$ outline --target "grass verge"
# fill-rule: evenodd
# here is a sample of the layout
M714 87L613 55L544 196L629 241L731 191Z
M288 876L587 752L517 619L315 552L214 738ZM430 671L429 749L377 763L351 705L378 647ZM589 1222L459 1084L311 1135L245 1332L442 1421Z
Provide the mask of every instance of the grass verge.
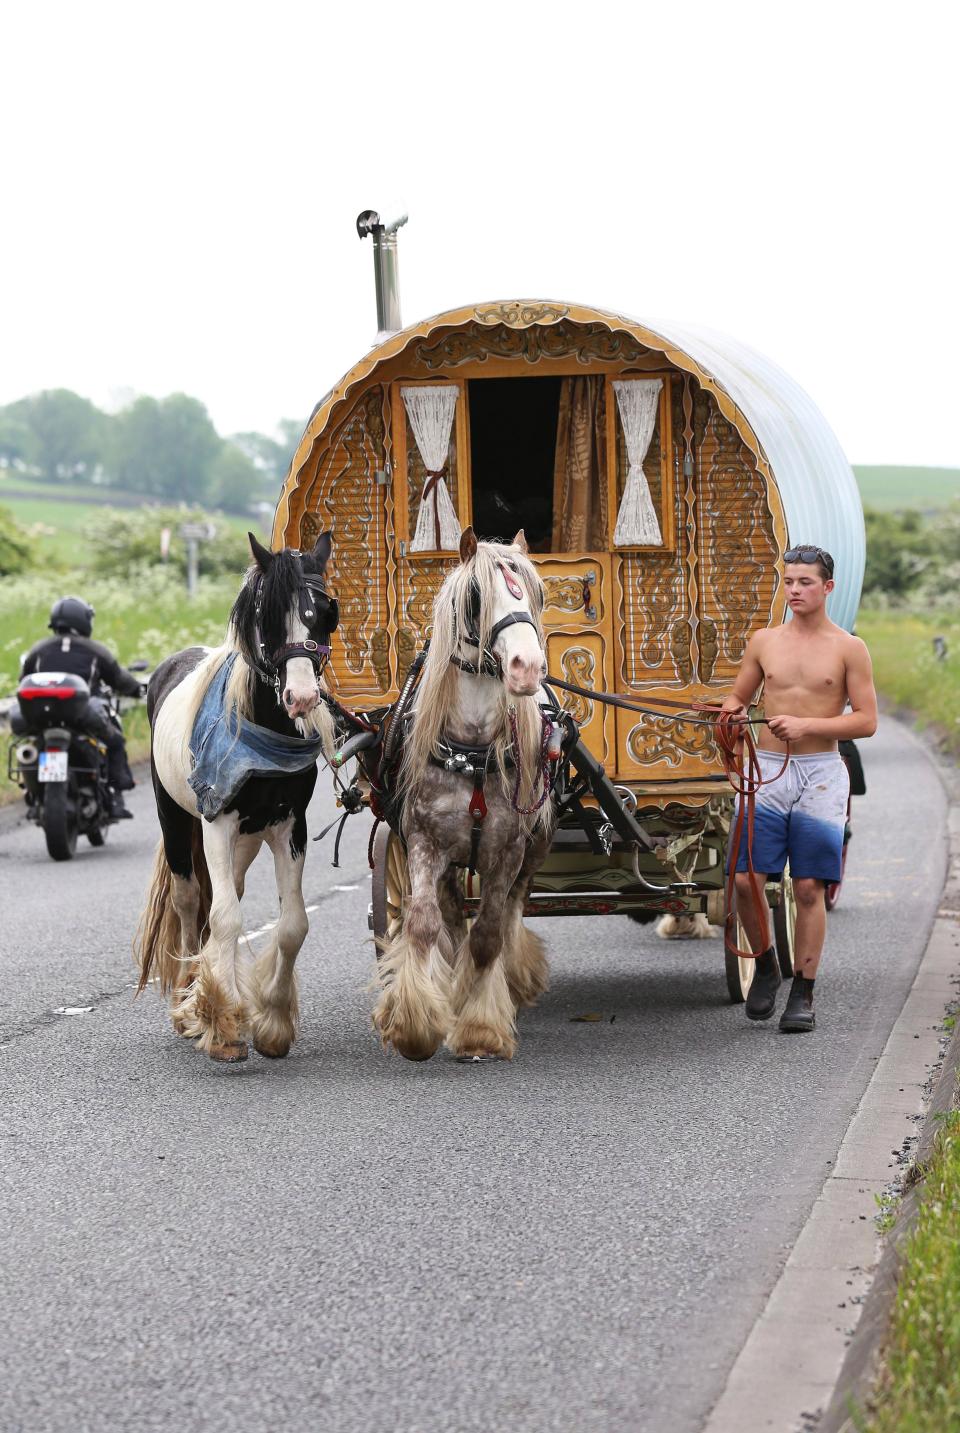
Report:
M870 648L878 692L890 702L913 713L918 726L935 732L945 753L960 758L960 611L943 611L926 614L888 610L861 609L857 619L857 632ZM946 657L938 659L934 650L934 637L942 637L946 645Z
M863 1433L941 1433L960 1427L960 1181L960 1110L946 1113L924 1176L924 1190L915 1230L905 1244L892 1323L886 1348L884 1371L867 1412L856 1421Z

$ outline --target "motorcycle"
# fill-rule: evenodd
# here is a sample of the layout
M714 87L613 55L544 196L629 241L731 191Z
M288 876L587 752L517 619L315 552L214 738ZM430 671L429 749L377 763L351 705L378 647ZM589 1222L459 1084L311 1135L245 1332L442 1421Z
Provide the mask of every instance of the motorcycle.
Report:
M19 713L12 722L15 739L8 751L8 778L17 782L24 793L27 818L43 828L48 854L56 861L70 860L75 854L79 837L84 834L92 847L102 847L116 819L111 814L111 792L107 777L107 746L101 738L105 734L99 713L90 707L91 692L86 680L73 674L41 671L23 678L17 690ZM120 726L119 702L115 697L110 704L110 719ZM146 670L146 662L130 663L131 671Z

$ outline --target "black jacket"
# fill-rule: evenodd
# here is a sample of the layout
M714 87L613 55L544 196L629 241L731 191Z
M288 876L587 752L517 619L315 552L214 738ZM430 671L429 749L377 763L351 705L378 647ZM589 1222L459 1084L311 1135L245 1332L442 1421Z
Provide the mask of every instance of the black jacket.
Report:
M92 639L73 634L44 638L33 646L24 658L20 677L40 671L66 672L84 678L88 683L93 696L102 696L107 689L119 694L134 697L140 694L140 682L120 665L106 647Z

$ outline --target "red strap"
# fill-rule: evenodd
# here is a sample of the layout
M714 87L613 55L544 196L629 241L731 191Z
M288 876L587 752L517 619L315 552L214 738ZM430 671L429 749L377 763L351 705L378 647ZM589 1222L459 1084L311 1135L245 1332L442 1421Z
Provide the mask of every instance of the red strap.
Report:
M698 703L698 709L711 712L714 716L716 740L726 774L739 799L737 817L730 847L730 863L726 893L725 944L730 953L742 959L754 959L768 949L771 943L767 904L763 887L753 864L756 792L763 786L779 779L786 770L790 757L789 742L786 747L783 764L776 775L765 780L762 776L757 750L749 725L734 713L720 711ZM734 937L734 909L733 902L736 880L736 868L745 820L747 835L747 869L751 898L762 941L762 951L740 950Z
M487 816L487 809L483 788L483 772L477 772L469 808L469 813L475 822L480 822Z

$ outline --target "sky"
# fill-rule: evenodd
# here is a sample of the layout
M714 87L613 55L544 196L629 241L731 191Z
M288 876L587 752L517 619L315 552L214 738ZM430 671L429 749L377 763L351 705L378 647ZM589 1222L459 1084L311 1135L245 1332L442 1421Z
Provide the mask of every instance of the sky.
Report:
M957 249L958 108L955 70L960 8L952 4L806 0L805 5L729 0L484 3L307 4L51 1L3 8L0 20L3 217L0 229L0 405L43 388L68 387L113 408L140 394L190 393L205 402L220 432L269 431L281 417L305 419L316 402L369 347L376 331L371 240L358 240L354 219L365 208L410 212L399 241L403 321L473 302L529 296L583 302L636 315L704 324L734 334L787 368L822 408L852 462L960 466Z

